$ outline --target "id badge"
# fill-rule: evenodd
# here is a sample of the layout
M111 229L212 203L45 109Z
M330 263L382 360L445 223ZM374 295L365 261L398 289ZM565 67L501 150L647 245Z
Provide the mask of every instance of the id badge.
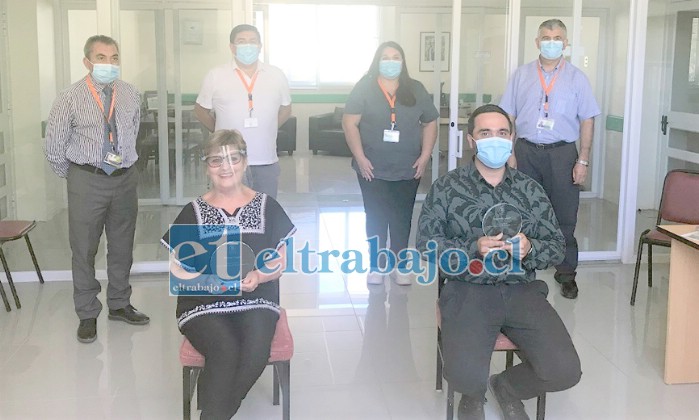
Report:
M244 123L244 128L253 128L258 127L258 119L255 117L248 117L250 118L245 118Z
M553 130L554 125L555 121L553 119L545 118L540 118L538 121L537 125L537 129L552 130Z
M121 156L117 154L110 152L108 153L107 153L104 159L104 162L114 167L119 168L121 167L123 162Z
M399 141L399 134L400 134L398 130L384 130L383 141L386 142L398 143Z

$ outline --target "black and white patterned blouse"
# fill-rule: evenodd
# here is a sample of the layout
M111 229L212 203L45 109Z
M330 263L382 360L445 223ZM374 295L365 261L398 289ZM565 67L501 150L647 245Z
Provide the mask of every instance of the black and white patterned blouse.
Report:
M286 213L277 201L265 194L258 192L249 203L239 208L231 215L224 210L213 206L200 197L185 206L175 220L172 225L198 225L199 239L220 235L220 229L213 226L220 225L234 225L240 227L241 241L248 245L256 255L263 250L271 248L278 248L284 240L293 235L296 229ZM278 280L262 283L251 293L243 292L241 296L218 296L214 295L194 296L178 296L176 313L179 328L195 317L207 314L233 313L256 309L266 309L279 312L279 295ZM201 258L188 258L186 264L182 264L186 269L201 271L208 275L206 268L209 262L209 255L202 255ZM170 242L170 232L168 230L160 241L172 252L179 244Z

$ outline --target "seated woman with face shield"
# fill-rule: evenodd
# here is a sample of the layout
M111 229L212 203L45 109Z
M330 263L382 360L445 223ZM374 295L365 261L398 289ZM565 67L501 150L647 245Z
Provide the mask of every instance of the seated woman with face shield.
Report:
M201 419L229 419L236 413L242 401L264 370L270 355L270 347L279 315L279 293L278 280L285 267L286 240L297 230L278 202L270 196L250 189L243 182L247 165L247 147L241 135L237 130L218 130L212 134L204 149L204 159L211 189L184 207L161 241L171 251L171 293L178 295L176 314L179 329L207 360L199 381L199 404L202 410ZM260 267L261 255L267 255L264 266Z

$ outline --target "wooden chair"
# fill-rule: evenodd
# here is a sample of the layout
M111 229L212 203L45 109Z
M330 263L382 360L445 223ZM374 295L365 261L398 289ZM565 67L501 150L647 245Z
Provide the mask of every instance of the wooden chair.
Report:
M7 242L16 240L21 238L25 239L33 263L40 282L43 284L44 280L40 269L32 246L28 234L36 225L36 221L28 221L18 220L14 221L6 220L0 222L0 260L2 264L17 308L20 309L21 305L17 293L5 255L2 249L2 245ZM0 291L6 311L12 311L1 281L0 283Z
M699 223L699 172L688 170L671 170L665 177L656 225L666 222L688 224L694 225ZM645 230L640 236L638 247L630 305L634 306L636 296L641 259L644 244L648 244L648 287L652 287L652 245L667 247L671 246L671 238L654 228Z
M438 329L437 332L437 358L436 381L436 390L441 391L443 388L443 363L441 329L441 315L439 306L437 301L436 310L436 316ZM518 347L504 334L500 333L497 338L493 351L502 351L506 352L506 369L513 366L514 358L514 353L518 351ZM447 405L446 420L452 420L454 415L454 396L455 392L449 383L447 383ZM546 393L537 397L537 407L536 420L545 420ZM441 290L444 284L445 280L440 274L439 278L438 295L441 295Z
M280 308L280 314L271 346L270 356L268 364L273 366L273 405L279 405L279 391L281 388L283 399L282 416L283 420L290 420L290 361L294 352L293 338L290 331L285 309ZM183 367L183 420L191 420L191 401L200 372L205 365L205 359L185 337L180 350L180 361Z

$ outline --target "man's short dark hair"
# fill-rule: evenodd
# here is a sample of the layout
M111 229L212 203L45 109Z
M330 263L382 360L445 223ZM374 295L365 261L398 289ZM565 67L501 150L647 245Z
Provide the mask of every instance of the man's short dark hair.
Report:
M261 37L260 33L256 27L252 25L246 24L240 24L233 28L230 34L229 39L231 44L233 44L237 35L242 32L249 31L254 32L257 36L259 41L261 42Z
M89 59L92 48L95 43L100 43L108 45L114 45L118 53L119 51L119 47L117 42L112 38L108 36L102 35L94 35L89 38L86 42L84 48L84 56Z
M567 36L567 28L565 24L559 19L550 19L541 23L538 29L537 36L538 37L541 31L541 29L545 28L550 30L554 30L556 28L561 28Z
M502 108L497 105L493 104L486 104L479 107L473 111L469 118L468 125L468 132L472 137L475 127L475 120L478 115L486 113L498 113L502 115L507 119L509 127L511 134L513 131L513 125L511 120L509 116Z

